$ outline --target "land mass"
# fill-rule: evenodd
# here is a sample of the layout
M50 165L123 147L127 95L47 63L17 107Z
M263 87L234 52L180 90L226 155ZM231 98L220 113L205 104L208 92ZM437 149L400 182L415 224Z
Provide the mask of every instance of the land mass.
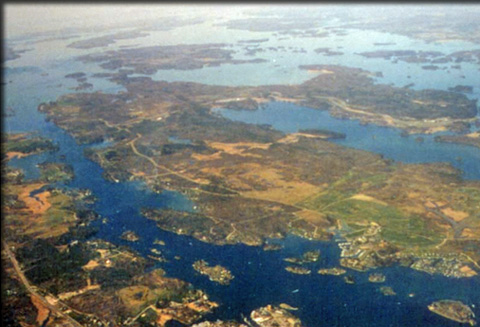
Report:
M362 52L357 54L367 58L381 58L395 62L398 61L402 61L410 63L423 63L438 64L453 63L457 64L465 62L469 63L480 64L480 49L476 49L474 50L466 50L453 52L447 55L437 51L426 51L404 50L382 50L367 52Z
M110 34L103 36L86 39L73 42L67 45L67 47L79 49L88 49L100 47L105 47L111 44L115 44L117 40L128 39L133 39L147 36L150 34L137 30L132 31L121 32Z
M476 112L476 105L463 95L440 91L414 91L373 84L367 71L336 66L316 66L321 73L318 77L297 86L227 87L178 82L157 82L147 78L118 77L113 79L126 87L126 91L117 94L85 93L62 96L55 102L40 105L39 109L82 143L110 140L112 145L105 148L86 148L86 155L104 168L104 177L112 181L143 180L153 190L160 192L165 189L180 191L195 203L196 209L191 212L163 209L141 208L147 218L155 220L160 228L216 244L244 244L262 246L267 238L280 238L290 233L310 239L328 240L337 229L345 239L342 246L342 266L363 271L382 266L401 264L425 271L458 277L470 277L476 275L479 268L480 202L480 186L479 182L462 180L458 171L446 164L410 164L394 163L375 154L345 147L331 143L316 134L285 134L266 126L251 125L222 118L212 109L243 101L247 106L273 100L288 100L318 108L330 109L334 113L350 113L355 117L377 117L394 125L400 122L412 129L450 126L448 122L467 119ZM440 117L431 125L423 117Z
M446 318L455 321L462 323L468 323L472 326L476 325L476 321L474 319L475 316L472 310L466 305L459 301L447 300L443 300L432 303L428 307L429 310Z
M238 59L233 59L234 50L225 49L228 44L220 43L202 44L163 46L157 46L129 49L123 49L94 54L90 54L78 57L78 60L85 62L99 62L101 67L105 69L114 70L121 68L126 68L133 69L133 73L142 74L153 74L159 70L166 70L171 69L184 70L199 69L208 66L218 66L222 64L237 64L265 62L266 60L257 58L248 60Z
M15 157L19 157L19 158L31 155L40 153L46 151L54 151L58 150L58 146L54 144L51 140L38 136L31 134L21 133L13 134L2 134L2 140L4 147L2 153L2 160L8 160Z
M480 133L478 132L473 132L473 133L462 135L441 135L435 136L434 140L437 142L452 143L454 143L468 145L480 148Z
M15 59L20 58L23 53L28 51L32 49L28 49L16 50L8 46L6 46L4 52L3 60L4 62Z
M152 262L145 259L134 251L92 238L98 229L91 224L100 218L91 208L92 198L90 191L86 190L55 188L51 183L64 179L60 164L50 163L41 166L49 173L54 168L53 178L45 178L53 175L42 173L39 180L24 180L21 170L2 165L2 210L2 285L7 287L2 294L2 303L8 308L15 309L15 317L10 317L11 312L2 318L4 322L11 321L21 324L48 326L62 325L75 327L88 326L112 326L137 325L155 323L161 327L171 320L190 325L219 305L209 300L206 294L184 281L164 276L165 272L161 269L151 270ZM17 144L23 137L7 135L3 145L7 148ZM30 156L39 152L39 147L28 147ZM51 144L51 140L43 139L46 144Z
M210 280L223 285L228 285L234 277L229 270L222 266L218 265L211 267L205 260L200 260L193 263L193 268L200 273L208 276Z

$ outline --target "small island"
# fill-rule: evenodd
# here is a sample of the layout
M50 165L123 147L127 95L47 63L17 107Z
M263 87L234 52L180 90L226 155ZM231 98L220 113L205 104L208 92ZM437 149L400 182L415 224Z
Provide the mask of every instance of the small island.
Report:
M2 142L4 145L2 155L2 161L5 157L8 160L17 157L19 158L47 151L53 152L58 150L58 145L54 144L51 140L46 138L25 133L20 133L16 134L11 133L7 134L3 134L2 137L3 141Z
M333 268L326 268L320 269L318 270L318 274L325 275L330 275L337 276L342 275L346 273L346 270L341 268L335 267Z
M459 301L447 300L442 300L440 301L434 302L428 306L429 310L448 319L462 323L468 323L472 326L476 325L475 316L471 308Z
M165 246L165 242L163 240L155 239L153 243L153 244L163 246Z
M383 286L379 289L382 294L386 296L395 296L396 294L392 287L387 286Z
M66 182L70 181L74 178L74 174L73 167L64 163L45 162L45 163L38 164L40 171L40 175L41 175L40 179L44 181L49 183L54 182Z
M282 249L283 247L283 246L279 244L268 243L264 245L263 248L264 251L277 251Z
M193 268L200 273L208 276L210 280L223 285L228 285L234 277L229 270L222 266L218 265L212 267L204 260L200 260L193 263Z
M270 305L252 311L250 317L253 322L257 325L261 327L301 327L302 325L301 321L296 317L285 309L284 308Z
M479 148L480 148L480 132L472 132L472 133L461 135L439 135L434 137L435 142L450 143L454 143L472 146Z
M136 242L140 239L138 235L133 231L126 231L119 237L122 239L131 242Z
M369 282L376 283L381 283L385 282L386 278L385 275L384 275L380 273L373 273L369 275Z
M300 129L299 132L300 133L313 135L321 137L321 138L330 140L333 139L344 139L346 138L346 134L329 130L321 129Z
M457 85L454 87L449 87L448 90L454 92L467 93L471 93L473 92L473 88L472 86L462 85Z
M314 262L318 261L318 260L320 256L320 252L319 250L315 250L313 251L309 251L304 253L301 257L297 258L298 257L293 257L285 258L284 261L296 264L300 264L300 265Z
M167 262L168 260L166 259L161 251L155 248L151 248L149 251L155 255L146 255L151 259L160 262Z
M322 54L326 56L336 56L343 55L344 53L340 51L333 51L329 48L318 48L314 50L317 53Z
M288 266L284 269L287 271L291 273L303 275L306 275L311 273L311 270L308 269L303 267L293 266Z
M213 43L209 44L188 44L157 46L146 47L130 49L124 49L84 55L77 58L79 60L86 63L91 62L97 62L103 69L114 70L121 68L133 69L134 73L141 74L153 74L160 70L168 70L172 69L183 70L187 70L198 69L209 66L218 66L224 64L238 64L266 62L266 60L258 58L248 60L242 59L234 59L233 55L236 51L227 48L228 44L220 43Z
M349 275L345 276L344 275L344 279L345 283L350 284L355 284L355 280L353 276Z

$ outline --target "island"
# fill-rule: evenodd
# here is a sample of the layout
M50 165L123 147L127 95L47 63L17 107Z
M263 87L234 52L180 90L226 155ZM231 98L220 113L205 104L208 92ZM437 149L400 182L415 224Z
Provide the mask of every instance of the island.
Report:
M197 69L209 66L218 66L222 64L235 64L258 63L267 61L259 58L247 60L233 58L234 50L226 49L227 44L221 43L213 43L211 44L186 44L167 46L155 46L129 49L111 50L106 52L83 55L77 58L83 62L98 62L103 69L115 70L121 68L128 68L133 70L133 73L140 74L153 74L159 70L173 69L180 70L186 70Z
M301 327L302 325L301 321L287 310L279 306L267 305L267 306L255 310L251 312L250 317L252 321L261 327Z
M101 47L107 47L116 43L120 40L129 40L149 36L151 31L168 31L180 27L198 24L204 22L204 19L199 17L185 18L178 16L173 17L162 17L160 24L157 18L153 20L147 19L142 21L142 27L127 25L129 29L118 32L105 34L101 36L95 36L75 41L66 46L70 48L81 49L91 49ZM106 29L105 31L110 31L110 29Z
M473 88L472 86L462 85L455 85L457 86L448 88L449 91L465 93L471 93L473 92Z
M231 281L234 277L229 270L222 266L218 265L212 267L204 260L199 260L194 262L192 266L195 270L204 275L207 275L211 281L213 281L222 285L229 285Z
M434 302L428 306L429 310L448 319L462 323L467 323L472 326L476 325L475 316L471 308L459 301L449 300L442 300L440 301Z
M283 249L283 245L279 244L269 243L265 244L264 243L263 250L266 251L277 251Z
M105 47L111 44L115 44L117 40L129 39L133 39L147 36L150 34L137 30L133 30L131 31L127 31L109 34L102 36L89 38L81 40L75 41L66 46L70 48L83 49L90 49L100 47Z
M165 246L165 242L163 240L155 239L153 243L153 244L163 246Z
M248 327L248 325L244 324L234 321L224 321L218 320L216 321L205 321L192 325L192 327Z
M265 125L248 124L223 118L215 108L228 107L230 103L248 101L259 104L269 101L291 101L351 118L358 117L393 126L403 126L410 131L430 131L446 129L459 122L472 120L477 111L476 104L464 95L445 91L416 91L373 83L370 72L346 67L317 65L319 75L301 85L240 87L226 87L194 83L154 81L146 77L115 76L112 80L125 86L126 90L117 94L87 93L65 95L53 102L41 104L39 110L46 113L49 119L72 135L80 144L108 140L112 144L102 148L86 148L85 155L102 166L104 177L111 181L141 180L154 191L173 190L183 193L197 208L193 211L143 207L141 211L144 216L155 221L162 229L218 245L242 243L261 247L267 239L279 239L291 234L314 240L329 240L337 232L346 240L338 243L341 248L341 265L362 271L397 264L411 266L440 264L434 272L461 278L473 276L478 273L480 228L478 212L472 204L480 202L480 182L462 179L459 171L444 163L426 164L395 163L376 154L341 146L321 137L286 134ZM428 258L439 259L435 261L424 261Z
M40 170L40 175L41 175L40 179L48 183L55 182L64 182L62 183L70 182L74 177L73 166L63 163L49 162L45 162L37 165Z
M344 275L344 279L343 277L345 283L348 284L355 284L355 280L353 276L349 275L345 276Z
M244 317L245 324L234 321L224 321L220 320L214 321L206 321L195 324L191 327L246 327L250 326L267 327L301 327L302 325L301 320L289 312L291 310L296 310L296 309L284 303L277 305L270 305L253 310L250 315L250 319Z
M439 135L434 137L435 142L452 143L474 146L475 147L480 148L480 132L476 131L478 132L473 132L468 134L460 135Z
M122 239L131 242L136 242L140 239L138 235L133 231L128 230L124 232L123 232L121 236L119 237Z
M448 54L446 54L436 51L426 51L404 50L377 50L379 51L365 52L357 53L357 54L369 59L374 58L382 58L394 62L401 61L409 63L429 63L430 65L422 66L422 69L433 70L441 69L440 67L432 64L459 63L466 62L480 64L480 50L471 50L459 51Z
M49 139L39 136L31 135L33 134L20 133L14 134L10 133L8 134L2 134L2 141L4 145L2 153L2 160L7 159L7 160L16 157L20 158L34 154L37 154L46 151L52 152L58 150L58 146L56 145Z
M320 256L320 251L318 250L314 250L312 251L308 251L304 253L301 257L297 258L298 257L293 257L285 258L284 261L291 263L297 264L301 265L311 263L318 261L318 260Z
M286 269L285 270L289 272L294 274L307 275L311 273L311 270L308 269L303 267L295 266L288 266L284 268Z
M346 270L341 268L335 267L333 268L323 268L318 270L318 274L325 275L330 275L337 276L342 275L346 273Z
M151 248L150 251L154 255L148 254L147 257L153 260L160 262L168 262L168 260L166 259L161 251L155 248Z
M329 48L318 48L314 50L314 52L325 55L326 56L336 56L343 55L344 53L340 51L333 51Z
M78 80L86 77L86 74L83 72L73 72L75 73L70 73L64 76L66 78L74 79Z
M371 275L370 273L368 280L373 283L381 283L385 282L386 278L385 275L384 275L380 273L372 273Z
M3 60L4 62L20 58L23 53L32 50L30 49L26 49L18 50L20 49L15 49L9 46L6 46L4 52Z
M391 288L393 287L387 286L383 286L379 289L382 294L386 296L395 296L396 294L396 292Z
M335 139L343 139L347 138L345 133L336 132L328 130L318 129L299 129L297 136L298 135L309 137L319 137L321 138L330 140Z

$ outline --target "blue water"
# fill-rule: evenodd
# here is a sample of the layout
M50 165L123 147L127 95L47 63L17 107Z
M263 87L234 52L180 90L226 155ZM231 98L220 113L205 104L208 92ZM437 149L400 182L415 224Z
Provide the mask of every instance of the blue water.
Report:
M400 267L377 269L387 276L386 285L392 286L398 296L385 297L378 291L379 285L367 282L368 274L348 272L356 278L356 285L346 285L341 277L317 275L316 270L322 267L338 266L339 250L335 242L321 242L311 241L290 235L285 240L271 240L283 244L284 249L277 252L264 252L261 248L242 245L218 246L207 244L186 236L180 236L160 230L153 221L148 220L138 213L141 207L171 208L190 211L194 204L180 193L166 191L160 194L153 193L141 182L112 183L104 180L101 166L84 158L83 151L87 146L76 144L73 138L44 118L37 110L38 103L55 100L59 95L70 92L77 82L62 77L69 72L83 71L89 75L99 71L97 65L84 65L68 59L66 54L54 55L47 52L37 58L38 49L27 53L23 59L28 69L14 63L15 68L4 72L9 83L4 86L6 106L13 106L17 115L4 119L5 132L35 132L52 139L59 145L60 151L11 160L8 164L24 169L27 179L38 179L38 170L35 165L45 161L62 161L73 166L75 177L66 187L90 189L98 200L92 208L102 216L108 218L107 223L95 222L100 229L96 237L118 244L126 245L147 256L153 246L162 251L169 262L156 264L166 270L168 276L181 278L206 291L213 300L222 304L208 319L241 319L242 314L247 316L254 309L270 303L277 304L284 302L300 309L293 313L301 318L306 326L456 326L459 325L429 312L426 306L433 301L446 298L460 300L467 304L476 304L475 313L480 316L480 278L456 279L434 276ZM340 144L384 154L387 158L407 162L447 161L463 171L465 178L480 179L480 158L478 149L456 145L434 143L431 136L424 136L425 142L420 144L414 141L414 137L402 138L398 130L373 126L362 126L358 122L332 118L327 113L286 103L271 103L264 109L251 112L237 111L221 111L228 118L254 123L267 123L282 131L293 132L301 128L323 128L346 133L347 139L334 141ZM229 286L216 285L194 271L190 264L199 259L204 259L213 264L220 264L230 268L235 278ZM296 275L286 272L283 258L300 254L313 249L321 249L321 260L308 266L312 271L312 275ZM97 90L115 93L124 89L106 80L89 78ZM134 230L141 238L139 242L131 243L118 238L126 230ZM166 246L152 245L157 238L165 241ZM111 143L105 142L94 146L107 148ZM408 293L416 293L415 297L408 297ZM254 76L263 74L259 69ZM208 75L209 69L202 73ZM180 260L173 259L178 255Z
M401 137L401 130L373 125L362 125L359 121L333 118L327 111L322 111L285 102L271 102L254 111L221 109L215 111L228 119L255 124L268 124L278 130L288 133L296 132L300 129L314 128L325 129L346 134L346 139L331 140L338 144L381 154L385 157L398 161L409 163L446 162L461 170L465 179L480 179L480 149L472 146L434 142L434 135L412 135L405 137ZM425 140L420 143L415 140L419 136Z

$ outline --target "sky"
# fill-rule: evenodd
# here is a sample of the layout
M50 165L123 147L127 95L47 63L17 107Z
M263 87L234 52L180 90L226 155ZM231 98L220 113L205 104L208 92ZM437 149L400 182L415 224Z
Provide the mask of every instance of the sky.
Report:
M142 5L132 4L89 4L85 3L75 4L55 4L49 3L15 4L11 3L4 6L4 31L7 38L33 33L60 30L67 28L85 28L101 26L112 26L123 22L149 20L162 17L178 15L187 16L220 16L225 15L234 16L243 10L251 8L251 5L213 4L190 4L186 3L180 4L146 4Z
M395 14L403 10L411 13L411 9L419 14L430 12L432 8L440 7L444 10L450 8L462 9L466 14L472 10L478 11L480 7L461 4L410 4L391 3L387 5L381 5L374 3L343 4L339 3L312 3L308 4L282 3L267 3L239 4L233 3L183 3L179 4L171 3L148 3L144 4L124 3L103 3L99 4L89 3L73 3L65 4L43 3L26 3L20 4L10 3L4 4L4 24L5 38L9 38L27 34L42 32L57 31L67 28L81 29L85 31L91 30L96 27L107 27L117 25L131 21L136 21L136 26L141 27L142 21L147 21L167 16L180 15L184 17L198 16L203 17L236 18L242 13L264 10L268 11L274 7L282 7L288 11L292 9L308 9L303 13L320 12L330 7L344 7L340 9L350 11L354 5L358 9L367 9L363 14L382 15L387 6ZM312 6L317 7L313 11Z

